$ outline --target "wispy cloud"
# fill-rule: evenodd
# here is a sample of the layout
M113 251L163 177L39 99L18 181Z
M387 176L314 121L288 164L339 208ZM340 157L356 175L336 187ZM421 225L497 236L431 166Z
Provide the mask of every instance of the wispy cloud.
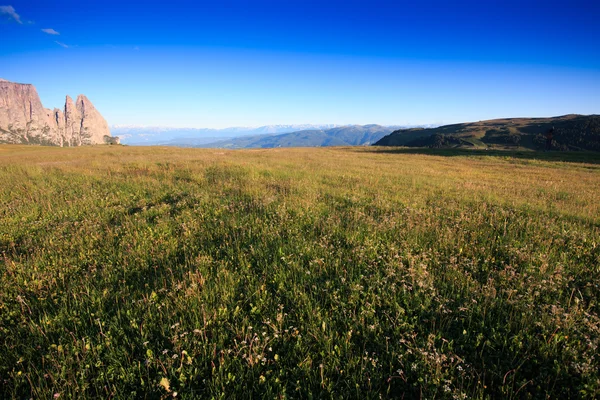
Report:
M8 17L10 19L14 19L17 23L21 24L23 23L21 20L20 16L16 12L13 6L9 5L3 5L5 6L0 6L0 15L4 15Z
M55 41L55 43L64 48L69 48L70 46L64 43L57 41Z
M51 28L47 28L45 29L41 29L41 31L51 35L59 35L61 34L57 31Z

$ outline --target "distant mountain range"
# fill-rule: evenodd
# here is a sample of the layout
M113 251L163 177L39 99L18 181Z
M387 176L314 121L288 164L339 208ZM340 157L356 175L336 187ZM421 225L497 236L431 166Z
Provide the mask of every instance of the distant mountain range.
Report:
M180 128L125 125L116 125L111 127L112 136L118 136L123 144L136 145L161 145L194 147L203 145L209 143L245 136L268 135L280 134L311 129L328 129L336 127L338 125L330 124L313 125L309 124L300 124L296 125L272 125L257 127L233 127L220 129L200 128Z
M552 148L558 150L581 150L600 151L600 115L576 115L572 114L563 116L548 118L521 118L501 119L449 125L432 128L422 128L400 129L393 132L377 141L374 145L381 146L396 146L442 148L460 147L477 148L522 148L534 150L544 149L546 144L546 133L554 127Z
M554 126L552 148L558 150L585 150L600 151L600 116L596 115L585 116L572 114L550 118L510 118L448 125L436 127L395 127L376 125L352 125L346 126L328 125L273 125L249 128L245 127L236 127L221 129L208 129L126 126L112 126L112 134L121 138L122 143L132 145L163 145L172 146L238 149L251 148L343 146L362 146L367 145L448 148L458 147L471 148L497 148L538 150L546 147L546 132Z
M205 144L201 147L238 149L247 148L303 147L346 146L360 146L372 144L393 131L397 127L387 127L373 124L363 126L359 125L341 126L328 129L311 129L281 134L259 135L246 136L218 142Z
M359 146L372 144L401 127L397 126L365 125L355 125L341 126L332 124L314 125L272 125L248 128L244 127L235 127L223 129L152 127L124 125L111 127L113 136L118 136L123 144L134 145L158 145L188 147L221 148L237 149L250 148L297 147L342 146Z

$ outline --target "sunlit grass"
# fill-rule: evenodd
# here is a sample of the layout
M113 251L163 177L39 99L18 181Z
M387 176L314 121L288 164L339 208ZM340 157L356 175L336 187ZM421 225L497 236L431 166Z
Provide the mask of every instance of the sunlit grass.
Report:
M136 397L229 398L239 397L314 398L592 398L600 396L599 321L600 221L600 164L573 162L470 153L456 155L395 153L371 148L292 149L233 151L160 148L100 147L67 149L0 145L0 397L29 398Z

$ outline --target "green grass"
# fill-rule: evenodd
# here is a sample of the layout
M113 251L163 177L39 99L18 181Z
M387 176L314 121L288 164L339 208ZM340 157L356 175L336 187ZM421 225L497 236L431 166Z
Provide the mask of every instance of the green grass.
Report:
M375 148L280 149L244 151L114 147L59 148L0 146L0 398L165 398L315 398L596 398L600 396L600 305L600 169L594 160L544 160L504 154L390 152Z

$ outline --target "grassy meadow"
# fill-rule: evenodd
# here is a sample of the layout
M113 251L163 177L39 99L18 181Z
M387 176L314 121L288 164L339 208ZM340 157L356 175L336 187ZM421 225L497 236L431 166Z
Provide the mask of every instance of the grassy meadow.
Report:
M351 148L275 149L235 151L124 146L72 148L0 145L0 398L155 398L294 398L555 399L600 398L600 157L577 155L563 160L554 153L462 152Z

